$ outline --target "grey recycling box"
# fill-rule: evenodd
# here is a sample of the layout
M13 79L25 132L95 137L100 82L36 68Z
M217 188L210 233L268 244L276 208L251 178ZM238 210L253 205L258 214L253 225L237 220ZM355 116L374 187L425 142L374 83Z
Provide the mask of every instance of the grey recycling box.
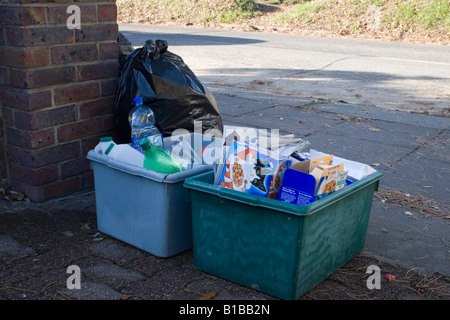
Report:
M86 157L90 160L94 175L97 222L99 231L145 251L159 257L169 257L192 248L192 231L191 208L187 201L187 192L183 185L185 179L192 176L212 170L212 165L199 165L191 169L168 175L127 164L96 153L92 149Z

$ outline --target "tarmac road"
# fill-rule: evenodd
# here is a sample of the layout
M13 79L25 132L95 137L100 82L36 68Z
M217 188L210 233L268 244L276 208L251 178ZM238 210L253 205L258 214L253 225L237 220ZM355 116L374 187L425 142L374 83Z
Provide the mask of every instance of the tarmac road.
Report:
M450 146L449 120L450 94L450 47L443 46L338 38L324 38L260 32L246 32L162 26L119 24L119 29L135 48L141 47L147 39L168 41L169 50L180 56L199 78L215 95L225 124L277 129L283 132L305 137L314 149L372 165L384 173L379 189L389 188L400 191L401 204L393 203L394 199L374 201L365 250L374 256L382 257L423 274L439 273L450 276L450 232L449 217ZM438 215L422 211L413 197L423 197L422 202L438 208ZM427 111L426 115L417 112L421 110Z
M282 94L299 100L299 104L306 99L341 101L352 104L386 110L428 111L439 113L446 109L448 114L450 95L450 47L446 46L414 44L340 38L310 37L279 33L226 31L183 27L157 26L133 24L119 24L119 30L137 47L144 45L147 39L162 39L168 42L170 51L181 56L187 64L206 85L226 91L236 89Z

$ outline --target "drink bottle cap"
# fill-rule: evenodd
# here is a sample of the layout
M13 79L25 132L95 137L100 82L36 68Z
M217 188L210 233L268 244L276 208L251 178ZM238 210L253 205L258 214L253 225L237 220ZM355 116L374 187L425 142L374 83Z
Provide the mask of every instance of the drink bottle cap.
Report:
M150 142L147 138L142 138L144 139L139 140L139 146L144 150L146 150L151 147L151 143Z
M112 137L108 136L104 137L102 137L100 138L100 142L108 142L113 140Z
M133 99L133 102L134 104L143 103L143 101L142 97L137 97Z

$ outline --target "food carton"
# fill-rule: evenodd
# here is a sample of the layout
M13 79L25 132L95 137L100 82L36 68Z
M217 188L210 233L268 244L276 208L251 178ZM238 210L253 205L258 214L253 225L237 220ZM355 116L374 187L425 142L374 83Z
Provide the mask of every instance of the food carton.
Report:
M221 176L219 181L219 185L226 188L270 198L277 199L278 194L285 170L291 166L292 161L287 158L279 156L276 152L272 152L253 143L238 141L232 141L226 157Z

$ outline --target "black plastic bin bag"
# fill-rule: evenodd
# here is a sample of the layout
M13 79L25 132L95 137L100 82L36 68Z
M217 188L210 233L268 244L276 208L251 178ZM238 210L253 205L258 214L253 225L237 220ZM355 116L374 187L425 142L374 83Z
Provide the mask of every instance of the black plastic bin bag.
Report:
M167 50L168 46L166 41L160 40L147 40L143 47L134 50L126 56L118 81L118 86L115 104L115 113L116 139L118 143L129 143L131 139L131 128L128 121L128 115L133 106L132 102L133 98L141 96L145 105L149 106L154 112L158 128L164 137L171 136L176 129L185 129L190 132L199 132L200 124L202 133L212 129L221 136L223 128L220 113L215 98L184 62L181 57Z

